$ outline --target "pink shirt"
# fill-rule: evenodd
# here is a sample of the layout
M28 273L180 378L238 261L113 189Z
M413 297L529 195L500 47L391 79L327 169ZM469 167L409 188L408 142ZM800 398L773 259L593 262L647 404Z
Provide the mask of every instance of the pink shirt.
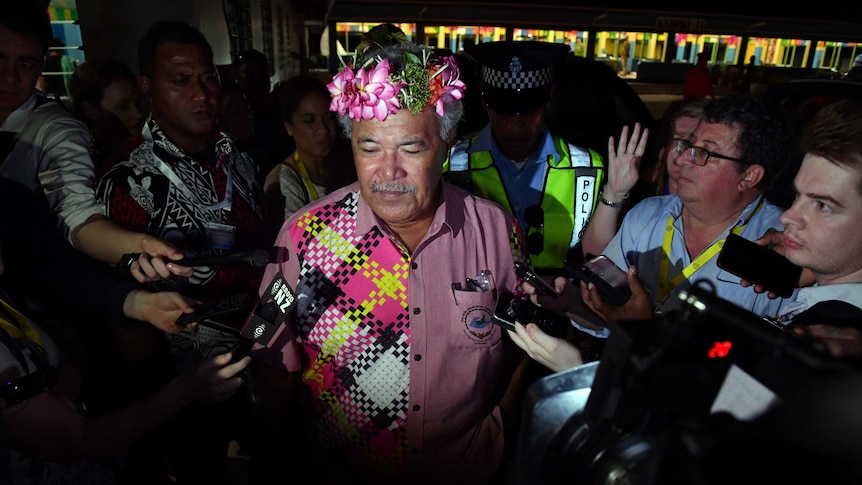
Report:
M288 248L288 261L267 267L261 293L279 270L299 296L295 322L282 325L269 347L255 350L255 357L292 370L299 370L294 337L298 337L305 362L303 380L310 388L315 408L323 418L323 435L347 451L356 470L362 465L371 478L394 472L413 481L453 480L480 484L488 481L499 466L503 451L503 431L498 401L511 376L502 374L512 364L505 359L520 355L500 327L490 322L497 294L518 288L513 262L526 259L520 227L499 206L446 183L429 231L412 256L400 246L361 198L356 182L311 204L290 218L278 236L276 245ZM453 289L484 271L490 272L491 288L485 292Z

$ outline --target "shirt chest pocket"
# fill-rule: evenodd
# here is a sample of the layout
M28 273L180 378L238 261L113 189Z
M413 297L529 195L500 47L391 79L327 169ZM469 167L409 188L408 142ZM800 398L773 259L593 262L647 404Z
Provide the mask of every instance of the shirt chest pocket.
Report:
M462 333L464 338L457 337L456 342L463 342L465 347L480 348L486 348L500 344L502 337L502 329L493 323L492 314L496 301L496 291L469 291L453 289L452 294L454 301L451 318L459 328L458 333Z

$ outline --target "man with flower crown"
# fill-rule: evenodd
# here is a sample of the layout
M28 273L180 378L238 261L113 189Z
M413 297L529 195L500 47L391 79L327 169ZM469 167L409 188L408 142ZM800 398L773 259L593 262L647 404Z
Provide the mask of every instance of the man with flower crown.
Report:
M315 481L326 483L492 483L503 463L505 398L520 353L491 318L497 295L519 288L513 264L526 258L520 224L497 205L441 180L441 170L462 112L463 83L454 57L410 42L370 48L339 71L330 84L331 106L352 145L358 181L308 205L285 222L275 244L288 253L267 267L260 292L265 295L272 281L279 276L296 297L296 305L268 341L257 343L252 355L257 365L271 370L261 392L269 399L290 399L291 388L270 385L275 376L301 375L305 411L281 417L314 424L312 444L298 465L315 470Z

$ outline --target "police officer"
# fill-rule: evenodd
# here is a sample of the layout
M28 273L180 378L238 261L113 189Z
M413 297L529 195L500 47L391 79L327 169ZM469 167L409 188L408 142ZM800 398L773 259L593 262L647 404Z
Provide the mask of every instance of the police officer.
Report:
M477 134L455 145L443 169L445 178L479 196L495 201L517 217L526 234L527 248L534 267L540 271L561 269L567 258L582 258L581 250L570 253L571 248L577 248L584 230L596 206L605 174L604 160L597 152L574 145L550 133L545 123L545 111L553 91L553 65L569 53L568 46L556 43L499 41L478 44L467 49L467 54L481 66L481 96L490 122Z

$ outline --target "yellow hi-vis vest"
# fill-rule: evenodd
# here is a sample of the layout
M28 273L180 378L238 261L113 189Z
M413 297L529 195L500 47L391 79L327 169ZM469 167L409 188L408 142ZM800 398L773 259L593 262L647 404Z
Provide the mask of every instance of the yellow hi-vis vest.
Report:
M587 150L568 143L558 136L553 136L554 143L561 158L558 162L552 158L547 161L549 168L546 173L540 205L544 214L544 247L541 253L529 255L534 268L549 269L562 269L570 247L577 245L585 227L595 209L599 190L605 178L605 166L601 155L591 149ZM443 168L444 177L451 182L467 189L475 195L497 202L510 213L515 215L506 191L517 189L504 187L499 171L496 167L489 151L468 153L469 146L476 141L476 137L454 146ZM465 172L453 172L449 169L453 166L468 166ZM466 157L469 163L464 163Z

